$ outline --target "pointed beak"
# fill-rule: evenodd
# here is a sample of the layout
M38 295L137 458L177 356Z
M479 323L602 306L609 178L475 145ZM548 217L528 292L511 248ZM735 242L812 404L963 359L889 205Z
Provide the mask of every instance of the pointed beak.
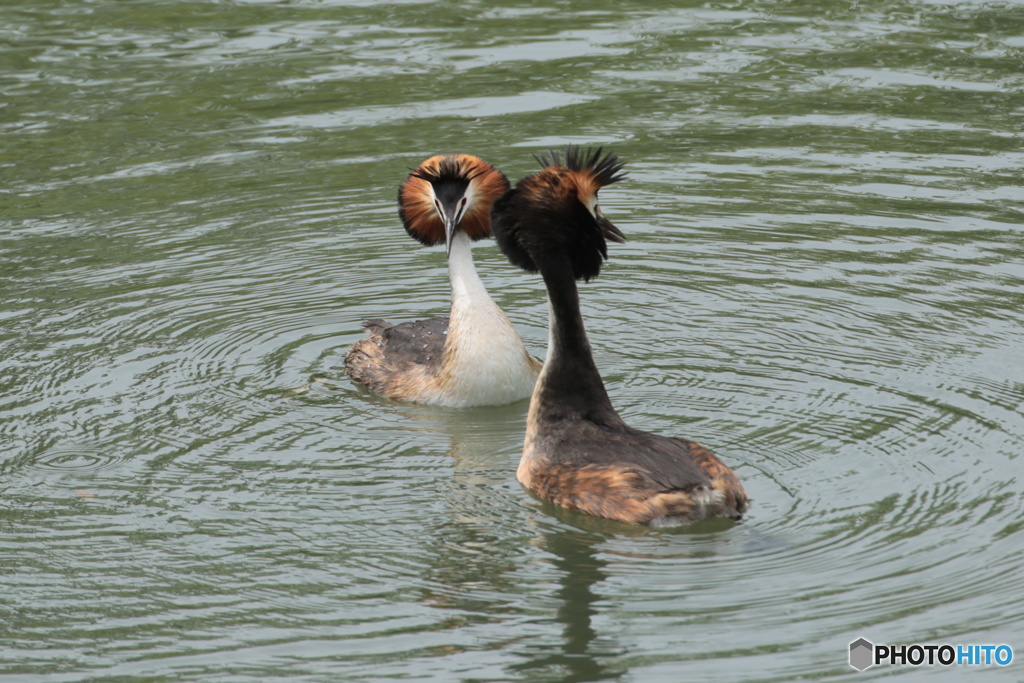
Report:
M452 214L450 214L444 218L446 250L446 258L449 258L452 245L453 237L457 224Z
M618 228L605 218L601 216L598 222L604 237L608 240L618 243L625 243L626 240L624 234Z
M451 201L446 201L442 199L443 214L442 219L444 223L445 231L446 253L446 259L450 254L454 234L458 226L459 212L460 208L459 203L461 197Z

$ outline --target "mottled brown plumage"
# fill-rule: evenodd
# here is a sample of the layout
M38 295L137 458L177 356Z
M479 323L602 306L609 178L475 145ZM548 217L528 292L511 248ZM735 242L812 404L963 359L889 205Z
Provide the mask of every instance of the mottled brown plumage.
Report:
M425 369L437 365L442 357L448 334L449 317L402 323L396 325L377 319L364 322L363 326L370 335L355 344L345 358L345 368L351 378L374 393L385 396L398 397L410 394L411 389L407 385L416 377L416 383L430 381Z
M531 398L523 453L516 477L535 494L569 509L636 524L667 525L688 523L711 517L739 518L750 504L747 495L735 474L705 447L688 440L660 436L630 428L613 408L597 369L581 317L576 280L596 277L607 254L606 240L623 241L622 233L604 217L596 202L599 188L622 179L622 165L615 156L569 148L564 163L556 153L541 159L546 169L525 178L493 205L492 226L500 247L513 263L529 271L540 271L547 287L551 309L551 329L548 356Z
M704 446L688 440L663 437L633 429L624 424L614 426L598 425L582 419L575 429L567 429L565 424L554 421L542 427L542 431L560 431L560 438L534 437L531 458L525 458L518 472L521 482L541 497L567 508L630 523L664 525L688 523L711 517L738 518L747 506L746 495L736 476ZM543 452L557 452L557 458L536 457Z

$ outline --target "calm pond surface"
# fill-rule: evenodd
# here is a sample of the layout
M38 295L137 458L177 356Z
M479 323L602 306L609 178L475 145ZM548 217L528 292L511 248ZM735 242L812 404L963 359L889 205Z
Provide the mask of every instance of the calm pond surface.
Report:
M0 14L0 681L750 681L919 679L1021 681L1024 666L1024 5L1002 2L936 1L484 2L5 0ZM581 294L595 352L614 403L635 427L703 441L735 468L755 501L746 521L656 531L585 518L538 503L514 481L528 404L473 410L423 408L378 400L350 385L338 364L368 316L405 321L445 313L449 296L443 248L421 248L402 231L394 206L396 185L424 157L449 150L480 154L516 179L538 168L532 154L568 143L605 145L627 160L631 178L602 192L603 210L630 238ZM1009 643L1017 656L1008 668L876 667L858 675L847 663L847 644L861 636L876 643ZM483 279L537 355L546 348L546 307L541 280L510 267L491 241L474 250Z

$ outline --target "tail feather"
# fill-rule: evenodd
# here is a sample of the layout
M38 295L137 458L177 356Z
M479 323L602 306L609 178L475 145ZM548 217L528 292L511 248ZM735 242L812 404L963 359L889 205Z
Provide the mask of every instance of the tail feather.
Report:
M393 327L392 324L382 319L373 319L362 322L362 327L372 335L379 335L389 328Z

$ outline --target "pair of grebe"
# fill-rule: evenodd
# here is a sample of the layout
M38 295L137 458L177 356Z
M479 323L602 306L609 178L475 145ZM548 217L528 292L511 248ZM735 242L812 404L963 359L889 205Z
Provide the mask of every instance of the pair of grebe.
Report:
M580 311L577 281L596 277L607 254L607 241L624 242L624 235L600 211L597 191L624 178L623 165L615 155L569 147L564 159L555 152L537 158L545 168L522 179L511 190L505 176L484 161L468 155L433 156L412 172L399 191L400 215L408 233L425 244L447 243L452 291L451 317L393 326L377 319L364 324L371 334L351 348L345 366L353 380L391 398L451 406L498 404L531 395L523 454L516 475L521 483L540 497L567 508L628 523L670 526L716 517L739 519L749 504L747 494L735 474L706 448L692 441L659 436L629 427L613 408L595 363ZM528 353L501 309L489 298L471 262L470 243L492 232L510 262L528 272L539 272L546 285L549 302L549 344L544 367Z

